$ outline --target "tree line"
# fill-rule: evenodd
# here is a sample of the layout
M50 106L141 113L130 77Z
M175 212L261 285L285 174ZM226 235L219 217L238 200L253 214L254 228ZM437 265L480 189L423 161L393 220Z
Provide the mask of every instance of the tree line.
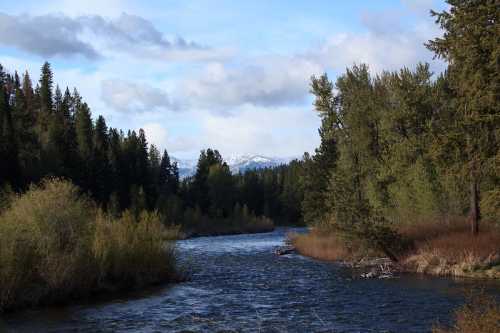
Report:
M363 238L379 247L397 243L393 225L434 220L446 221L458 216L468 216L473 235L479 232L481 219L498 220L500 213L500 72L499 64L500 40L498 1L449 0L450 10L432 14L444 32L444 36L430 41L425 45L448 64L446 70L438 75L432 74L428 64L417 64L414 69L404 68L398 71L387 71L373 75L366 64L354 65L332 82L327 74L312 77L310 87L315 98L314 107L321 120L319 132L321 142L314 155L304 158L304 199L302 204L305 221L309 224L330 225L348 237Z
M195 175L183 180L179 179L179 169L166 150L162 152L154 145L148 143L144 130L125 132L108 126L103 115L93 119L90 108L80 95L76 88L71 91L67 88L63 91L54 82L51 65L47 62L42 65L40 77L34 88L28 71L21 78L17 72L9 75L0 64L0 176L0 187L18 192L26 191L30 184L35 184L47 177L60 177L70 180L86 192L104 209L116 216L127 209L138 215L143 210L158 210L165 223L189 225L195 228L198 223L213 224L215 220L227 222L236 218L255 222L258 216L266 216L281 221L291 220L295 223L300 221L300 213L296 208L300 207L301 195L297 194L295 185L301 162L297 161L288 166L233 175L217 150L209 149L201 151Z

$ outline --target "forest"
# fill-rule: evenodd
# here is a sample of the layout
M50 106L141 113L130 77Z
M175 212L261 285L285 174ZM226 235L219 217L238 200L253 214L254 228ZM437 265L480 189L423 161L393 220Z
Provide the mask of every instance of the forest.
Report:
M137 216L141 210L158 211L165 225L181 225L189 233L214 233L237 232L240 228L272 230L272 219L278 222L296 224L301 223L300 206L302 195L298 183L301 162L295 161L289 165L271 169L250 171L243 174L232 175L227 165L218 151L211 148L201 151L195 175L183 180L179 179L178 163L172 162L167 151L160 152L154 144L148 144L146 134L142 129L125 131L108 127L103 116L92 119L90 107L85 103L76 88L71 92L67 87L63 93L58 86L54 87L51 65L47 62L42 66L40 78L34 88L28 72L24 73L21 79L17 71L10 75L0 66L0 157L3 162L0 171L0 185L4 192L22 192L47 177L69 179L97 202L101 208L115 216L126 210L132 210ZM239 225L242 220L249 222Z
M446 66L435 74L426 62L396 70L373 72L368 64L354 64L332 80L328 73L312 75L309 84L314 111L321 121L319 148L287 164L272 168L256 169L233 174L215 146L201 150L194 175L181 180L178 165L169 153L149 143L144 130L126 130L109 127L103 116L93 117L90 108L77 90L57 86L50 63L45 62L35 84L27 71L21 75L13 68L0 68L0 312L28 306L66 302L101 292L116 292L158 283L183 281L188 278L178 266L175 240L199 236L268 232L279 226L307 226L307 233L284 235L299 254L361 268L366 261L384 259L395 273L415 272L446 276L500 279L500 38L498 1L448 0L449 11L431 13L444 34L424 44ZM498 304L489 303L457 312L458 325L498 324ZM269 269L284 266L267 247L253 258L273 263L251 276L257 280ZM253 263L245 250L241 260L226 253L216 255L230 257L231 263ZM214 272L219 277L218 257L211 253ZM314 289L307 284L313 273L294 287Z
M303 214L305 222L322 231L298 239L296 244L305 253L322 258L339 259L377 253L408 264L408 269L442 274L473 275L482 269L497 277L500 235L498 222L500 218L500 84L499 58L500 50L498 27L499 10L492 1L477 6L472 2L450 1L452 10L439 13L433 12L436 21L445 32L443 37L429 41L425 46L448 64L445 71L433 74L428 64L418 64L411 68L372 74L366 64L354 65L332 82L327 74L312 77L310 85L316 112L321 119L321 143L313 156L305 158Z
M103 116L93 119L90 109L76 89L62 91L54 82L51 65L47 62L42 65L40 78L34 87L28 71L21 76L15 71L9 74L0 64L0 189L0 308L0 312L28 306L66 302L74 298L84 298L97 292L111 293L124 289L132 289L158 283L184 280L184 272L176 266L175 240L195 236L261 232L272 231L275 224L302 224L300 204L303 194L299 184L303 170L301 161L293 161L288 165L233 174L218 151L210 148L201 151L195 174L180 180L177 163L172 161L167 151L160 152L158 148L148 142L143 129L125 131L108 127Z

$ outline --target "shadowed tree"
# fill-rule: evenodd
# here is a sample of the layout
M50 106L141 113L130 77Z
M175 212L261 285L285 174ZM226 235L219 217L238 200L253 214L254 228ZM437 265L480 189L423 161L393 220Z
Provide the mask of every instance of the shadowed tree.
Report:
M469 184L470 218L472 234L477 234L479 230L481 190L481 184L489 170L488 165L498 157L499 147L498 131L500 124L500 61L500 13L498 0L480 0L476 1L462 0L448 0L449 10L441 12L432 12L437 24L444 30L444 36L430 41L427 45L438 56L448 61L449 65L448 69L451 87L456 93L458 102L455 111L455 126L449 129L450 142L461 135L465 136L464 158L456 162L463 165Z

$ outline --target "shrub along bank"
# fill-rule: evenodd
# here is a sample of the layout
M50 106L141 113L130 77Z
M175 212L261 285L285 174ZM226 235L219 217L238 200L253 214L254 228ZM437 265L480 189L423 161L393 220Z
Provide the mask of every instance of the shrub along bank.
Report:
M93 293L133 288L166 281L172 281L178 278L175 267L174 240L176 229L165 229L157 213L145 212L135 214L125 211L120 217L113 217L100 211L92 201L70 182L57 179L49 179L36 186L32 186L24 195L12 195L4 200L4 208L0 215L0 311L41 304L59 303L78 297L86 297Z

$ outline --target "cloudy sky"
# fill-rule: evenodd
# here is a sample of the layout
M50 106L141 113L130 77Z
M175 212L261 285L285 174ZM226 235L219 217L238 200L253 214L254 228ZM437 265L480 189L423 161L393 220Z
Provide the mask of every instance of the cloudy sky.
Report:
M145 128L149 141L181 158L193 158L205 147L215 147L225 155L252 153L283 157L299 156L305 151L313 151L319 140L317 133L319 121L312 109L308 86L309 77L326 71L333 78L354 63L368 63L373 72L405 66L413 67L418 61L429 62L434 71L442 70L443 64L433 60L432 54L425 49L424 42L440 34L429 14L429 9L441 10L445 6L443 1L433 0L314 0L258 0L240 1L228 0L170 1L94 0L79 1L65 0L21 0L0 2L0 63L10 71L29 71L35 80L38 76L40 67L45 60L50 61L55 72L55 80L61 87L76 86L90 106L94 115L104 114L110 126L126 129Z

